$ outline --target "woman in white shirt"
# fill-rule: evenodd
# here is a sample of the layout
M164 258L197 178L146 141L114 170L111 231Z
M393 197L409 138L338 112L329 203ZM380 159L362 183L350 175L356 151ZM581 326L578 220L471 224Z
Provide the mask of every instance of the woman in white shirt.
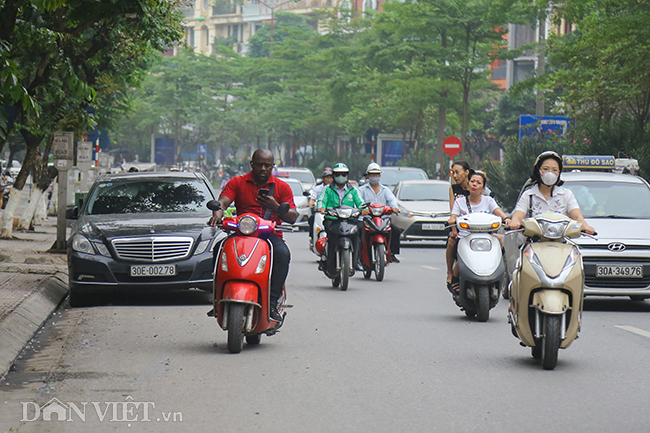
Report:
M483 195L487 182L487 178L482 172L476 171L470 175L468 186L469 193L468 197L456 199L454 203L449 224L455 224L458 216L463 216L472 213L492 213L498 216L505 221L506 216L492 197ZM453 269L453 273L450 291L455 295L459 293L460 286L459 283L459 268L457 262ZM469 231L461 228L457 235L459 239L469 234ZM455 259L457 255L457 244L453 254ZM499 240L501 242L500 236L495 235Z
M554 212L563 214L581 223L586 233L594 234L595 230L587 224L581 212L577 201L571 190L562 187L563 182L560 178L562 167L562 159L555 151L545 151L537 157L530 180L535 184L524 192L519 199L513 213L512 220L505 222L513 229L521 228L521 222L523 218L534 216L547 212Z

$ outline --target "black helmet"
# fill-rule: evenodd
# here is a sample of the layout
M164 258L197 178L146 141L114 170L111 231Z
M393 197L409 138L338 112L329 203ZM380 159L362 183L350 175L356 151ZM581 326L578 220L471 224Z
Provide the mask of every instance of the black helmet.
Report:
M555 151L547 150L538 155L538 157L536 158L532 173L530 177L531 180L538 184L542 184L541 177L539 173L542 163L548 159L552 158L559 164L560 175L558 175L558 179L555 184L559 186L564 183L560 178L563 167L563 160L561 156L557 153Z

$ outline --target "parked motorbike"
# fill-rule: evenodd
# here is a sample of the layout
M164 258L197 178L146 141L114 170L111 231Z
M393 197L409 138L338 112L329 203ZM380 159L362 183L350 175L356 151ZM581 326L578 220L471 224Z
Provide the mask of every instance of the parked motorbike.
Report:
M328 247L329 237L321 237L317 242L317 248L323 251L322 259L319 263L319 270L324 271L325 275L332 280L332 287L340 287L344 292L348 287L349 279L355 272L353 266L352 259L354 256L352 236L357 236L358 229L355 220L362 213L359 209L348 206L333 207L335 208L326 209L325 214L337 218L330 227L330 231L327 235L336 235L336 246L334 256L330 257L328 251ZM331 275L328 270L328 265L330 260L335 260L335 270Z
M390 263L390 258L391 254L390 245L391 228L389 216L393 213L392 208L378 203L369 204L369 210L370 214L363 217L364 229L362 234L361 253L361 261L364 269L363 273L364 279L370 279L373 270L377 281L382 281L384 276L385 267Z
M259 236L273 233L276 228L276 223L251 214L245 214L223 219L222 229L229 232L229 236L221 243L218 251L213 284L214 304L213 313L222 329L228 331L228 350L232 353L238 353L242 350L244 337L248 345L256 345L260 343L262 334L274 335L284 322L270 321L270 278L272 270L272 244ZM284 319L286 304L285 292L283 287L282 295L278 301L278 311ZM207 206L215 212L221 208L218 200L211 200Z
M514 336L520 339L521 345L531 347L533 357L541 360L544 369L550 370L556 367L559 348L568 348L577 337L581 326L583 299L584 271L580 249L569 239L581 236L582 224L565 216L555 213L545 213L534 217L527 218L522 221L522 231L525 238L512 277L510 292L509 322Z
M458 218L456 224L459 229L465 229L469 231L469 235L462 237L458 242L458 251L457 258L459 267L460 293L453 298L469 318L476 316L479 322L486 322L489 318L489 311L496 306L499 300L505 271L503 261L501 245L498 239L490 234L500 228L502 224L501 218L493 214L481 213L472 213Z

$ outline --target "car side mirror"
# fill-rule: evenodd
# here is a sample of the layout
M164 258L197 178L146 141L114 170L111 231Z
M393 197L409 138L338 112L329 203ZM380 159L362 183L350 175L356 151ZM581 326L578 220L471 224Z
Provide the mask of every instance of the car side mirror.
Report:
M79 213L79 208L76 206L73 207L68 209L66 209L66 219L78 219Z
M221 210L221 205L219 201L217 200L210 200L209 202L208 200L207 206L210 210L215 211Z

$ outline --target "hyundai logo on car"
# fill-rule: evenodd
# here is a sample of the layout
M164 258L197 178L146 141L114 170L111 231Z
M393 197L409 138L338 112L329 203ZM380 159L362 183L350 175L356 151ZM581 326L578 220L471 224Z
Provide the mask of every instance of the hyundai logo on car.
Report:
M621 252L625 250L626 248L625 244L613 242L615 243L609 243L608 248L609 250L615 252Z

